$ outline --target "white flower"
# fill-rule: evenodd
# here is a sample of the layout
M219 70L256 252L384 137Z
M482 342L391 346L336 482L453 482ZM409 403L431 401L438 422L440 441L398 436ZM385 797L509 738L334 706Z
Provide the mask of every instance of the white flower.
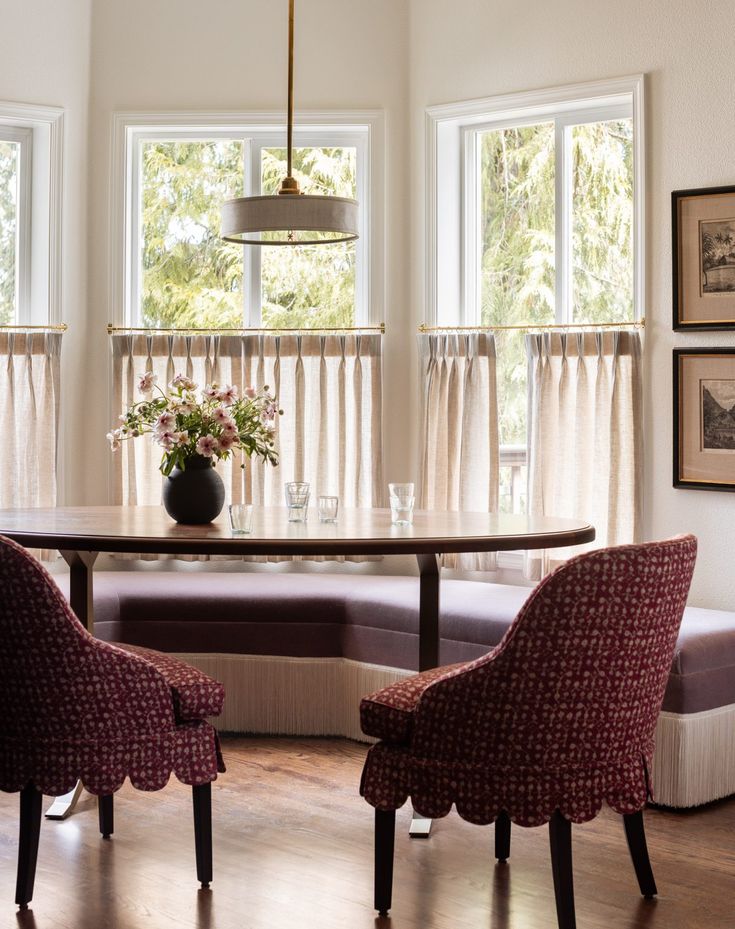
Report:
M218 443L220 451L229 451L236 443L238 438L236 434L226 433L219 437Z
M178 444L176 436L178 434L168 431L161 431L156 434L156 440L158 444L166 450L170 450Z
M189 436L188 432L182 431L173 434L177 445L185 445L189 440Z
M117 429L107 434L106 438L110 442L110 446L112 451L116 451L120 449L121 445L120 436L120 430Z
M249 399L254 399L257 395L257 390L252 386L250 386L245 389L244 394Z
M150 393L157 381L157 377L152 371L148 371L140 377L138 386L141 393L146 394Z
M163 412L158 418L155 424L154 429L155 432L161 434L166 433L170 433L175 425L176 418L172 412Z
M181 390L190 391L196 390L197 386L191 379L181 374L177 374L169 385L172 390L181 389Z
M195 398L189 395L184 395L181 397L175 397L171 398L169 403L171 411L178 414L178 413L185 414L194 412L197 406Z
M203 457L211 458L219 448L218 440L210 434L202 437L197 441L196 448L196 452Z
M236 386L231 385L223 388L217 394L217 399L226 405L231 405L237 401L238 397L238 390Z

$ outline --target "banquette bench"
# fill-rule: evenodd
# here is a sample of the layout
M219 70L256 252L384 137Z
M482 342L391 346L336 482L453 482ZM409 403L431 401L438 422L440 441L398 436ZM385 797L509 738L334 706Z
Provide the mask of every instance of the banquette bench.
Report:
M418 583L413 577L317 573L313 574L113 571L94 573L95 634L102 639L140 645L177 654L225 684L227 699L219 724L224 731L309 735L339 735L360 740L359 705L361 696L404 677L418 669ZM686 610L657 731L657 746L652 777L655 800L662 805L681 807L694 806L735 793L735 613L692 608ZM498 643L528 595L529 588L462 580L443 580L441 591L441 664L477 658Z

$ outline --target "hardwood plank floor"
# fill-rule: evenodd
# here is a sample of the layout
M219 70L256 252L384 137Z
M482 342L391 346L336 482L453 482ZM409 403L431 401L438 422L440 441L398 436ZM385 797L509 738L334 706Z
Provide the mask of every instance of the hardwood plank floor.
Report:
M369 929L555 929L547 828L513 829L511 858L505 867L493 864L493 828L471 826L454 815L436 823L430 840L408 840L409 809L399 810L393 911L389 920L379 920L372 908L372 811L357 793L365 747L345 740L237 738L224 741L228 772L214 784L214 880L211 891L199 891L195 875L190 791L173 780L164 791L146 795L126 786L116 795L115 836L107 843L98 834L95 803L87 794L80 811L64 823L43 821L36 888L31 910L19 914L14 905L18 795L0 794L0 929ZM640 899L619 817L607 810L591 824L573 828L578 929L733 929L735 925L735 799L692 812L649 811L646 821L652 860L660 895L654 903Z

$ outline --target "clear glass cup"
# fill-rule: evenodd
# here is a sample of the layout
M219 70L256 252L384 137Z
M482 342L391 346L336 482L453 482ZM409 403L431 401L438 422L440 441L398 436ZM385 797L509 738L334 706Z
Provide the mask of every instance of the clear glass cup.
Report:
M335 523L337 519L339 503L339 498L335 496L320 495L317 500L319 517L320 522L327 523Z
M288 522L306 522L310 493L310 484L307 482L289 482L285 484L285 492L286 504L288 508Z
M411 525L413 520L413 512L415 499L414 494L414 483L389 483L391 518L393 525L404 526Z
M234 504L229 506L229 514L231 529L233 534L246 534L252 532L253 522L253 504Z

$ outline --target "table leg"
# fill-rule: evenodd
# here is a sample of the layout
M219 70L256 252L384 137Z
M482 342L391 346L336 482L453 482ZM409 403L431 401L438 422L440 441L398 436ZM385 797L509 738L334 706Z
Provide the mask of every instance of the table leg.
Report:
M435 554L417 554L420 578L419 627L419 670L424 671L438 666L440 635L439 623L440 605L440 556ZM414 813L409 831L410 838L429 838L433 820Z
M73 611L85 627L92 633L94 628L93 605L93 566L98 554L94 552L81 552L62 550L61 555L70 567L70 592L69 601ZM59 820L66 819L74 810L80 798L83 789L81 781L78 781L73 790L66 794L55 798L45 814L46 819Z

